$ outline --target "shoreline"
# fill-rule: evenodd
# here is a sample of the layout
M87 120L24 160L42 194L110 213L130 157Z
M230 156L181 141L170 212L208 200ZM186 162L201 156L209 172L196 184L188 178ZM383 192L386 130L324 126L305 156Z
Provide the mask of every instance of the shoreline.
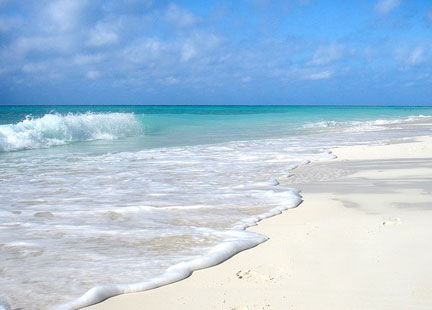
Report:
M432 228L428 227L432 217L427 207L432 211L432 198L426 194L431 186L432 164L427 163L432 156L432 137L421 137L418 141L376 146L362 146L342 147L332 151L339 158L316 162L296 168L292 177L281 180L281 184L301 189L304 201L301 206L265 220L247 230L267 235L270 240L254 248L241 252L219 265L196 271L187 279L152 290L113 297L103 302L83 309L140 309L144 308L183 309L197 308L218 309L299 309L334 308L347 309L374 308L403 309L407 308L420 309L430 308L432 304L428 297L432 294L432 268L427 265L432 258L425 236L432 233ZM316 181L303 183L312 176Z

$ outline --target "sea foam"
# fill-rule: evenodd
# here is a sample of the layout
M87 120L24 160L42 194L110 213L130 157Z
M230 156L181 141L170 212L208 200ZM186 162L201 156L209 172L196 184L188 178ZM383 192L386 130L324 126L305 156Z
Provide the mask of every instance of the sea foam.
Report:
M142 128L140 123L132 113L89 113L74 114L70 113L65 115L57 114L47 114L39 118L34 118L28 115L26 119L16 124L0 125L0 152L17 151L17 150L43 148L75 142L97 140L109 140L139 134Z
M281 138L226 142L215 144L185 145L117 152L95 153L79 152L75 153L43 151L2 154L0 158L0 258L2 273L0 284L2 291L3 308L44 309L75 309L98 302L110 296L152 288L185 278L194 270L214 265L240 251L254 246L266 240L265 236L244 230L262 219L298 205L301 200L299 192L288 186L297 182L290 175L296 166L312 161L335 157L328 150L332 147L383 141L430 133L430 120L423 116L419 122L406 118L398 123L376 120L374 124L386 129L371 131L365 126L352 122L345 127L325 128L321 130L304 129L304 133ZM93 121L87 125L93 129L70 126L78 132L87 130L85 134L64 138L64 142L119 137L136 134L141 129L133 114L110 113L100 114L45 115L41 118L27 120L35 131L37 121L58 117L62 120L100 116L99 128ZM6 125L17 132L17 125ZM349 130L357 126L366 130ZM146 140L148 135L137 137Z
M74 309L95 303L113 295L152 288L185 278L195 270L215 265L240 251L254 246L266 240L265 236L243 230L263 219L298 205L301 199L297 190L281 185L278 179L288 175L295 166L303 162L292 157L290 153L282 150L286 143L278 140L257 141L224 143L219 145L203 145L144 150L137 152L119 152L100 155L86 154L69 156L29 154L28 160L20 156L0 162L0 193L4 199L0 203L0 231L0 242L3 246L0 255L3 270L7 270L7 284L0 279L0 286L4 285L4 294L15 308L32 305L37 308ZM327 153L303 153L307 159L327 157Z
M346 121L339 121L331 120L314 122L310 122L303 125L303 129L338 129L345 128L345 131L349 132L358 131L368 131L383 130L387 129L389 125L406 124L411 122L422 121L431 118L430 116L420 115L413 115L406 117L402 118L388 119L364 120Z

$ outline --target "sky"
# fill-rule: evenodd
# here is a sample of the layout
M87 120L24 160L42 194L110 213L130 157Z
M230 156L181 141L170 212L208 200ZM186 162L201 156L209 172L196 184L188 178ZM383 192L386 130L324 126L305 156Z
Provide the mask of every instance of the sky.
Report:
M106 0L0 0L0 104L265 104L388 105L432 105L432 0L277 0L198 1Z

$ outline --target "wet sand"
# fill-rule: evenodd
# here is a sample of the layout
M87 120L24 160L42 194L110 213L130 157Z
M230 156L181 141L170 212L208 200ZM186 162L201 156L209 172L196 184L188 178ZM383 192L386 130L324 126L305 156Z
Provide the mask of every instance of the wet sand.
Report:
M423 137L416 141L380 146L364 146L346 147L333 150L338 159L318 162L295 169L294 175L279 182L301 189L304 201L300 206L261 222L250 230L264 234L269 237L268 241L252 249L242 252L223 263L211 268L197 271L188 279L153 290L113 297L86 310L132 309L432 309L432 248L429 243L432 232L432 138Z

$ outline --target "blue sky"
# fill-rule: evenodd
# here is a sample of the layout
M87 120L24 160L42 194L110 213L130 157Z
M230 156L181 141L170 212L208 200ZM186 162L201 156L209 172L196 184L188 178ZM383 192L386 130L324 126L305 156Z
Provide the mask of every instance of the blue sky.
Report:
M101 0L0 0L0 104L373 104L396 105L432 105L432 2L424 0L299 0L283 1L273 0L203 1Z

